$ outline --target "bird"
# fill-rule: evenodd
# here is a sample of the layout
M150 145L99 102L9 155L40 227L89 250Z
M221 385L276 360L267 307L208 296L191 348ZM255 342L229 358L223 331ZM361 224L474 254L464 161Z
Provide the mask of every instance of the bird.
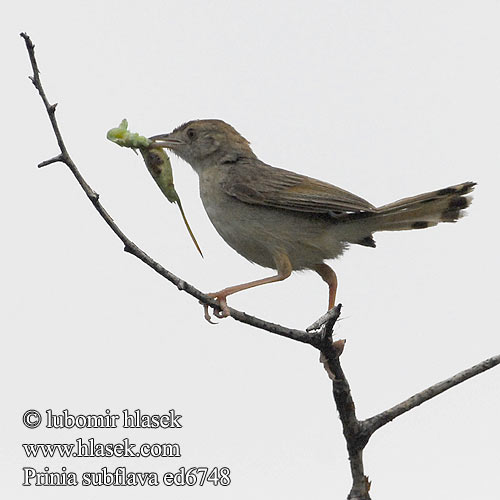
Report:
M216 230L229 246L249 261L276 271L274 275L242 284L233 285L208 295L218 301L219 307L213 313L218 317L226 317L230 315L226 297L250 288L284 280L294 271L313 270L328 284L328 310L335 306L338 279L335 272L325 261L337 258L352 244L375 248L374 233L381 231L396 231L428 228L442 222L457 222L471 202L470 194L477 183L467 182L406 198L377 207L355 194L318 179L266 164L258 158L251 148L249 142L229 124L220 119L199 119L186 122L169 133L150 137L151 147L167 149L191 165L199 178L199 193L208 217ZM210 321L206 307L204 316Z

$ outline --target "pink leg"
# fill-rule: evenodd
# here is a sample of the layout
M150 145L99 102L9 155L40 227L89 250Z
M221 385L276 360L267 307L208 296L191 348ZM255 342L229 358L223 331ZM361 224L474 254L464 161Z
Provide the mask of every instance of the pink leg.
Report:
M214 314L221 318L229 316L230 314L226 299L228 296L247 289L266 284L281 281L289 277L292 271L292 266L288 257L286 254L277 254L274 259L276 266L277 274L273 276L233 286L225 288L217 292L206 294L211 297L216 298L219 302L220 312ZM208 313L208 306L205 306L205 318L210 322L210 317Z
M329 286L329 300L328 311L335 306L335 301L338 282L337 277L334 271L326 264L322 263L322 264L317 265L313 268Z

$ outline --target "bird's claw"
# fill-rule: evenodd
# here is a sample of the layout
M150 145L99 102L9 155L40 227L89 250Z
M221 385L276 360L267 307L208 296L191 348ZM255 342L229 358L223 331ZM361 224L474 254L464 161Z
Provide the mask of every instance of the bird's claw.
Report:
M218 309L214 310L214 315L218 318L222 319L230 316L230 312L228 308L226 307L225 309L221 310Z
M201 302L201 301L199 302L203 305L204 311L204 319L211 324L217 324L217 323L211 320L211 317L208 309L209 307L208 305Z
M213 307L213 315L218 318L222 319L230 316L230 311L227 305L226 298L222 296L217 296L219 295L211 293L206 295L210 297L217 299L219 303L219 306ZM203 303L204 311L204 316L205 320L212 324L218 324L212 320L209 311L209 305Z

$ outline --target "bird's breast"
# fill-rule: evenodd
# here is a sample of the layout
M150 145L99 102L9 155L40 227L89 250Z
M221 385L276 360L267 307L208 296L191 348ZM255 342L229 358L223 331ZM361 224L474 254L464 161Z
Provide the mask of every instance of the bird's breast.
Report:
M200 185L200 195L207 214L218 233L234 250L247 259L264 267L275 268L274 256L284 253L290 258L293 270L308 269L328 258L333 258L342 253L344 246L340 241L336 241L331 224L323 218L316 219L310 215L261 205L247 203L227 194L222 187L224 180L224 170L220 168L206 169L199 175Z

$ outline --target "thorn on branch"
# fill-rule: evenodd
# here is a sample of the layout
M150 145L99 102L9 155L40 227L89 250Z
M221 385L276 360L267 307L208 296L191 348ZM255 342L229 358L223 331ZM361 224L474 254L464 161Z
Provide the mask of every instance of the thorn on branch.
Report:
M58 104L59 103L53 103L55 104L51 104L48 109L48 112L53 114L54 113L55 113L56 108Z

